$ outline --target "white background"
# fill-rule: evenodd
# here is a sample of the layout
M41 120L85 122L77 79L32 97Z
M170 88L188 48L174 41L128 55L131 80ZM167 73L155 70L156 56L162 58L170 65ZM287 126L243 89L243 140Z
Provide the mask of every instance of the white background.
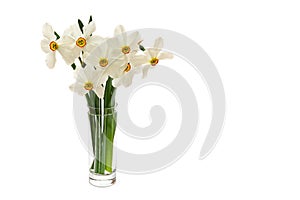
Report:
M39 199L139 199L179 199L183 198L198 199L299 199L300 159L299 115L300 111L299 79L300 67L300 15L298 1L286 0L276 1L259 0L195 1L164 1L160 0L142 1L57 1L12 1L1 4L1 71L0 75L1 91L0 117L1 115L0 138L0 199L18 199L22 198ZM42 38L41 29L44 22L50 22L60 33L78 18L87 18L92 13L97 24L97 33L106 36L110 35L117 24L124 24L128 30L148 27L169 29L182 33L200 44L210 56L216 65L224 83L227 101L226 121L222 137L215 149L205 160L198 160L201 142L204 136L200 135L183 158L165 170L153 174L139 175L118 174L118 182L114 187L104 189L94 188L88 184L88 172L87 155L79 140L74 126L72 112L72 95L67 86L73 82L70 69L60 61L54 70L48 70L44 62L45 56L40 49L39 43Z

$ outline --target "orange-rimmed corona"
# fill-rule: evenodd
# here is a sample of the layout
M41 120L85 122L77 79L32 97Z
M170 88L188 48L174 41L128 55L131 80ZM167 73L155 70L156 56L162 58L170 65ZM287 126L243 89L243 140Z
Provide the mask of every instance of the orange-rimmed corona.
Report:
M86 44L86 39L82 37L81 37L77 39L76 44L77 46L81 48L85 47L87 43Z
M99 63L100 66L102 67L106 67L108 64L108 59L106 58L100 58Z
M93 89L93 83L89 82L87 82L84 84L84 88L89 91Z
M156 66L158 64L159 60L159 59L155 57L150 60L150 64L153 66Z
M129 46L123 46L121 50L123 54L129 54L131 50Z
M51 50L54 51L56 51L57 50L59 46L58 45L55 41L52 41L49 45Z
M131 70L131 66L130 63L127 63L127 65L124 71L125 72L129 72Z

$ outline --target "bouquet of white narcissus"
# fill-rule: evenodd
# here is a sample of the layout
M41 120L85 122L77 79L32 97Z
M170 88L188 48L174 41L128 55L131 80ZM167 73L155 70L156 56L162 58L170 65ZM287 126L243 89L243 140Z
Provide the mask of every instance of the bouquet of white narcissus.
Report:
M115 105L115 97L116 87L122 85L126 87L130 85L135 74L142 73L144 78L147 74L149 69L155 67L161 59L173 58L172 54L167 52L162 51L163 43L163 38L156 38L153 48L145 48L141 45L142 39L138 32L127 34L122 26L117 26L114 33L114 37L110 38L103 38L94 34L96 27L91 16L88 24L84 25L80 19L77 24L70 26L61 37L47 22L43 27L43 34L45 38L41 42L41 48L47 54L46 63L49 68L54 68L56 61L56 52L59 52L66 63L74 68L76 82L70 86L70 89L80 95L85 95L89 109L89 115L93 152L93 162L90 168L90 172L92 176L90 174L90 180L97 180L97 175L106 175L114 172L113 157L113 143L116 126ZM100 185L93 182L92 185Z
M97 28L91 17L89 22L85 27L80 19L77 24L70 26L61 37L47 22L43 28L43 34L45 38L41 42L42 50L47 54L46 63L49 68L54 68L56 61L56 52L59 52L66 63L72 66L75 71L76 83L71 86L71 90L81 95L88 93L89 90L94 90L99 98L103 98L105 83L109 77L113 79L112 84L115 87L122 85L126 87L132 83L132 77L142 71L144 77L146 76L149 69L156 66L160 60L173 57L171 53L161 51L163 44L163 38L156 39L153 47L145 49L141 44L141 37L138 32L134 32L128 35L121 25L116 27L113 38L104 38L93 34ZM74 61L78 59L80 67Z

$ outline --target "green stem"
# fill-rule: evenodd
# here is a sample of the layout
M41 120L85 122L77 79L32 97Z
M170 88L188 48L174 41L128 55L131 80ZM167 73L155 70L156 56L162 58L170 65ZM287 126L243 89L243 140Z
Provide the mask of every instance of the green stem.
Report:
M96 94L95 95L94 91L90 91L88 95L86 95L86 97L90 110L90 118L91 133L93 149L94 154L95 158L92 166L90 167L95 170L93 171L96 173L104 174L105 170L105 161L102 155L104 151L104 147L103 143L104 143L103 131L102 116L101 112L102 110L100 100Z
M104 123L105 143L105 168L108 172L112 172L113 150L113 145L116 126L116 119L114 107L115 105L115 89L112 85L112 78L109 78L106 83L104 98L104 109L105 111L104 116L105 114Z
M86 95L86 99L90 108L90 113L91 113L89 117L91 129L92 144L93 146L94 160L91 166L95 173L105 174L105 171L112 172L113 170L112 164L113 158L114 137L116 128L116 116L114 108L115 104L115 89L112 85L112 80L113 79L109 78L106 83L105 91L103 99L99 99L95 92L91 91ZM104 110L101 109L103 104Z
M106 118L105 127L105 131L106 141L105 139L106 145L106 150L105 148L106 156L105 165L106 169L108 172L112 172L113 151L114 143L113 145L114 140L114 136L116 127L116 123L115 118L116 118L114 113L110 113Z

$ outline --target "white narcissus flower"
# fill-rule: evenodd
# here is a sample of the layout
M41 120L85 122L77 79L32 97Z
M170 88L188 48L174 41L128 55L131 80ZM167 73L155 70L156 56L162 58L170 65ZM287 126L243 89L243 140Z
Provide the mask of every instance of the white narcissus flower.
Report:
M141 65L144 64L145 56L143 55L137 55L136 52L136 50L128 55L124 55L124 61L123 65L119 66L120 67L112 70L113 71L119 76L115 77L114 78L112 84L114 87L118 87L121 85L123 85L125 87L131 86L134 75L135 75L141 72Z
M81 52L84 52L83 56L85 57L83 58L87 57L88 53L92 51L95 47L102 43L105 40L101 37L96 35L92 35L92 33L96 30L96 26L94 22L90 22L90 23L83 27L83 34L81 31L78 25L75 24L70 27L65 31L64 35L69 35L71 39L70 44L71 42L70 48L72 49L73 55L75 58L79 57Z
M124 54L129 54L129 53L138 49L138 43L141 39L140 35L138 32L134 32L128 35L127 34L125 31L124 27L121 25L120 25L116 27L114 33L114 38L110 39L109 42L109 46L114 49L115 53Z
M160 37L156 39L153 47L151 48L149 48L145 51L144 52L146 56L144 62L147 63L143 68L143 78L146 77L148 72L150 68L152 68L156 66L160 60L173 58L173 54L172 54L168 52L161 51L161 50L163 46L163 39Z
M41 42L41 47L42 49L47 55L46 59L46 63L49 68L53 68L55 66L56 60L56 51L58 51L62 56L62 57L68 65L72 64L74 61L71 51L69 47L70 43L66 40L62 39L57 39L57 38L52 27L52 26L47 23L43 25L43 36L45 37Z
M85 63L92 66L105 70L112 78L116 77L119 72L118 68L120 68L124 63L124 56L123 56L118 53L114 53L110 47L107 41L105 41L100 45L93 50L85 60Z
M74 92L80 94L78 95L83 95L87 94L90 90L93 90L99 98L103 98L104 92L104 86L106 81L108 77L104 74L104 71L99 69L95 68L92 66L87 65L85 68L81 68L81 67L77 70L75 74L76 82L70 86L70 89Z

